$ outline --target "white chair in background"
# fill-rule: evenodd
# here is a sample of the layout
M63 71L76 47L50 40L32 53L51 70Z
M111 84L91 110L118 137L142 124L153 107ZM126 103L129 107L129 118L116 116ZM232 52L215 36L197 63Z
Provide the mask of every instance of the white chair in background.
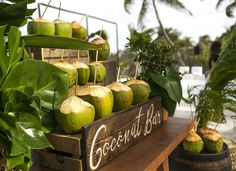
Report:
M190 73L190 67L188 66L179 66L179 72L182 74L186 74Z
M192 66L191 69L191 73L194 75L203 75L203 67L201 66Z

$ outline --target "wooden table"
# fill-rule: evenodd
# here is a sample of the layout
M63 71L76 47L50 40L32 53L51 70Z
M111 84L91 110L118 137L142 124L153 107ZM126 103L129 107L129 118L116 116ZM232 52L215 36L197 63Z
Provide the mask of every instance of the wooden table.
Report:
M120 155L112 161L100 169L100 171L154 171L158 170L169 171L168 161L168 157L171 153L180 143L186 136L188 132L192 129L194 125L194 121L189 119L177 118L171 118L164 122L163 126L132 147ZM31 171L52 171L52 170L36 166L31 167Z

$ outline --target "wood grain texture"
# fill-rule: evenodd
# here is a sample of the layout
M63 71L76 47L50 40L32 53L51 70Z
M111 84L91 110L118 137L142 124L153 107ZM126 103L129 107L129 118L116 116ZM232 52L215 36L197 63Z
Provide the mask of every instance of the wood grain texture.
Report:
M120 155L114 160L109 163L100 169L100 171L129 171L133 170L138 171L156 171L159 166L167 159L170 154L180 143L184 139L188 132L192 129L194 125L194 121L192 120L180 118L173 118L169 117L169 119L164 122L163 126L144 139L128 150L124 153Z
M80 159L82 154L81 153L81 134L70 135L66 135L62 133L47 133L46 136L48 140L51 144L52 145L54 150L57 151L63 152L71 154L75 158Z
M98 168L107 163L116 157L129 148L133 146L138 142L150 134L161 126L163 121L162 116L161 97L156 97L144 103L139 104L133 106L126 110L115 113L108 118L103 119L96 122L84 128L82 132L82 146L85 147L82 152L84 164L83 165L85 166L84 170L93 170Z
M82 161L78 159L70 158L72 157L67 157L63 155L49 152L45 151L37 151L38 159L38 164L40 164L40 166L53 169L55 170L66 171L82 171Z
M161 164L165 164L165 162L170 154L186 136L188 132L192 129L194 125L194 121L189 119L175 118L169 117L169 119L163 123L163 126L139 142L134 146L130 148L116 158L98 170L101 171L156 171ZM35 163L29 171L55 171L44 167L39 167ZM70 170L73 171L75 170Z

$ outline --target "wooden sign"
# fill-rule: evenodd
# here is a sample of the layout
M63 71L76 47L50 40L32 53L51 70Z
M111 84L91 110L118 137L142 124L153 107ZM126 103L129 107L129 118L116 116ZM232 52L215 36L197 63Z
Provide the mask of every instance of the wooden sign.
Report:
M115 113L110 117L103 119L98 120L86 127L82 131L82 146L83 164L84 170L96 170L110 161L145 137L161 126L163 121L162 116L161 99L160 97L156 97L144 103L132 106L131 108Z

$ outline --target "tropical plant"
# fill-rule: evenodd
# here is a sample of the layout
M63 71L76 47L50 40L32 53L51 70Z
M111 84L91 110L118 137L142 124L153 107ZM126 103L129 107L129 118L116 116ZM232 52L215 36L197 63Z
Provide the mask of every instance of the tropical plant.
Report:
M218 122L223 121L225 116L223 112L227 110L236 113L236 67L235 68L236 62L236 29L234 28L229 39L228 39L223 48L219 58L210 73L208 80L204 86L196 96L190 93L192 100L189 102L195 102L196 108L195 112L196 116L200 121L199 123L199 127L205 127L209 121L214 121Z
M232 1L234 2L229 2L229 3L226 7L226 15L229 17L234 17L233 12L236 7L236 1ZM218 0L218 2L216 6L216 8L219 8L223 2L224 1L226 0Z
M8 170L12 169L26 171L32 166L31 149L40 149L51 146L44 134L54 129L56 125L54 117L54 110L58 109L63 100L68 97L68 88L67 75L65 72L50 64L42 61L30 60L28 55L24 47L28 46L46 47L63 48L90 49L99 50L96 46L83 41L73 39L57 37L51 37L35 35L22 37L18 27L11 25L21 26L26 23L28 17L30 17L34 10L27 9L27 4L35 1L31 0L27 1L21 0L12 0L5 2L0 2L0 170Z
M154 9L155 15L159 24L161 31L162 31L165 38L169 44L173 46L174 44L172 40L170 38L166 32L159 16L159 12L158 12L156 3L159 2L174 8L178 10L182 10L186 12L191 15L192 15L190 11L186 9L184 5L180 1L176 0L142 0L141 5L142 3L141 8L139 13L138 22L139 25L141 26L145 25L143 23L144 20L143 20L145 16L148 12L150 5L152 5ZM134 0L125 0L124 3L124 7L127 13L130 13L130 5L131 5L136 1Z
M15 26L19 27L24 25L27 23L27 19L30 18L33 13L34 13L35 9L29 9L28 10L27 5L35 2L35 0L6 0L8 1L1 2L0 5L0 25L8 25L8 30L10 27L11 26Z
M187 37L181 38L181 32L175 29L171 28L166 28L165 30L168 35L170 38L174 43L176 47L180 48L184 47L188 47L193 46L193 43L190 37ZM165 43L163 44L168 45L168 43L165 38L164 35L163 31L160 29L159 28L157 34L158 36L156 40L161 43Z
M167 46L160 44L155 41L153 41L150 34L147 33L150 31L145 31L140 33L135 30L131 30L131 34L129 40L128 38L129 42L126 46L127 50L131 52L134 52L136 56L135 61L138 61L142 67L142 71L141 74L140 79L144 80L148 82L151 88L151 96L162 96L163 102L163 107L168 111L170 115L173 115L176 107L176 103L180 102L182 95L182 90L180 82L180 77L178 72L174 69L173 65L173 61L171 57L176 51L176 48L172 46Z
M28 170L32 163L31 156L31 150L43 148L51 146L44 135L48 130L47 124L51 124L50 120L48 116L53 117L49 113L59 106L60 103L67 97L68 89L67 77L65 73L59 69L47 63L39 61L28 60L24 46L24 41L20 47L21 39L21 35L19 29L16 27L11 27L9 31L7 41L6 40L4 34L7 26L0 26L0 67L1 71L0 80L0 93L1 97L0 112L0 143L3 147L6 160L6 168L9 169L14 168L17 170ZM22 55L24 56L22 60Z

